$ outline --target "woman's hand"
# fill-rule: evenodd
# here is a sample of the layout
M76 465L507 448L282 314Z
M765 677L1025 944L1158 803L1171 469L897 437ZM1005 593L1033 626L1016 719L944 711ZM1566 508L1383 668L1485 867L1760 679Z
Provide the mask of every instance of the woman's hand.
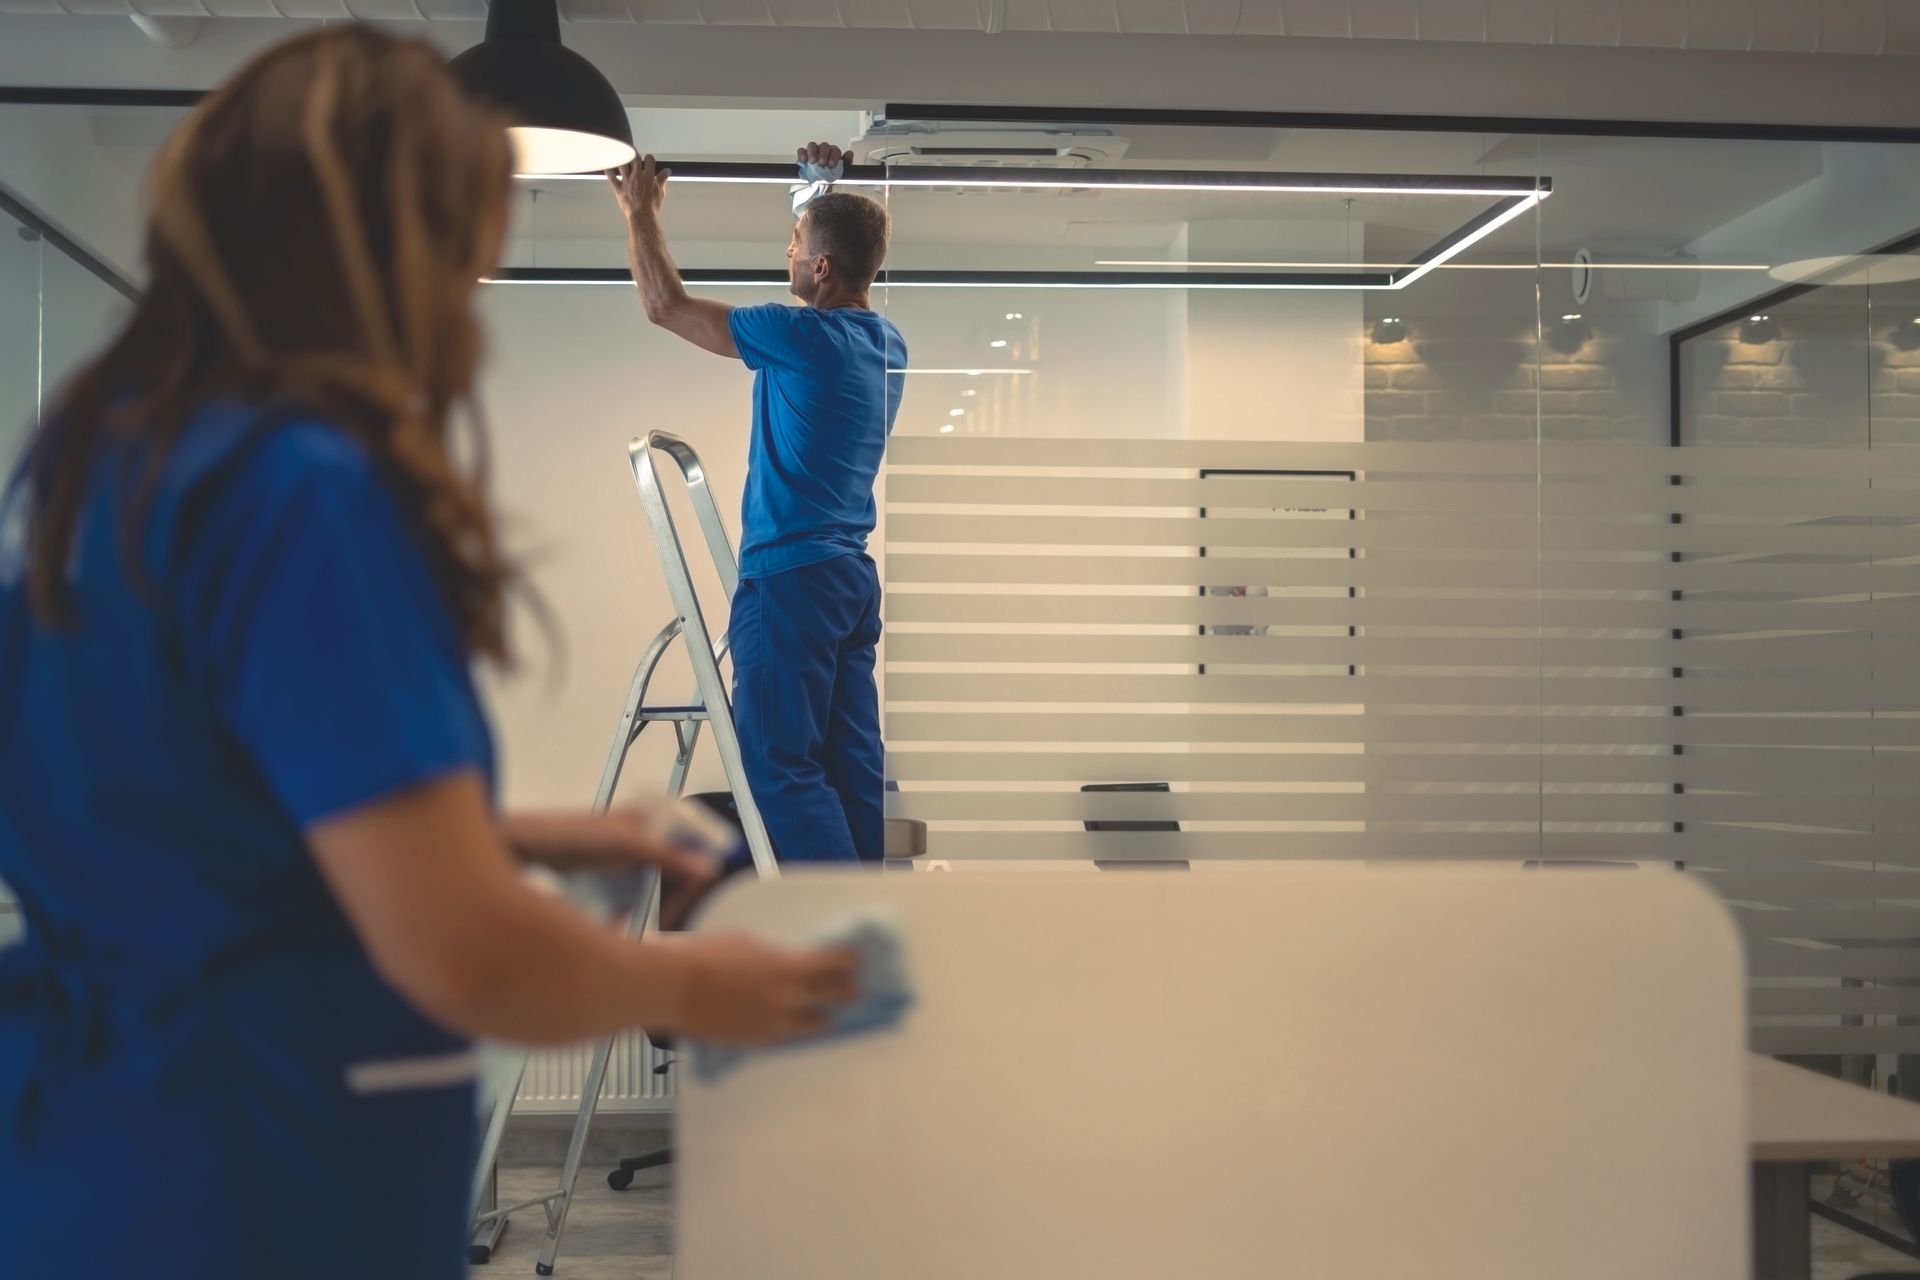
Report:
M500 821L506 841L523 861L564 869L652 866L676 886L708 886L718 875L718 859L732 845L732 832L725 824L693 806L663 799L596 813L510 814Z
M858 998L857 953L847 948L800 950L769 945L747 935L730 933L684 936L645 944L677 980L668 1025L649 1029L677 1033L720 1044L756 1046L781 1042L823 1030L835 1008Z

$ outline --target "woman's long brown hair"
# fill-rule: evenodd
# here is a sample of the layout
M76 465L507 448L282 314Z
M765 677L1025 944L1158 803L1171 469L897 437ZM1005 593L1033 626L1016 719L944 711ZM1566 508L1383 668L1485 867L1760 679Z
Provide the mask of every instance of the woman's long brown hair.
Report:
M472 302L477 280L497 253L510 195L511 159L503 122L467 98L430 46L348 25L289 40L257 58L199 105L156 160L146 249L150 280L129 321L104 352L79 372L39 427L24 462L27 588L36 613L51 626L75 621L66 574L81 512L102 453L120 443L141 445L150 482L189 420L212 400L322 416L361 443L409 515L470 653L506 660L503 596L515 573L500 549L484 489L484 459L477 431L470 468L455 464L451 419L470 404L481 348ZM140 518L136 510L124 524L130 555Z

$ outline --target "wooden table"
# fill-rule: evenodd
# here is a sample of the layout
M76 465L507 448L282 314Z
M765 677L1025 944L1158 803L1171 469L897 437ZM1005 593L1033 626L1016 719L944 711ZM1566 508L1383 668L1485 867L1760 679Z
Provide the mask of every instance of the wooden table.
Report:
M1810 1201L1810 1164L1819 1161L1884 1158L1920 1157L1920 1106L1755 1054L1749 1061L1749 1136L1754 1167L1755 1276L1760 1280L1805 1280L1811 1274Z

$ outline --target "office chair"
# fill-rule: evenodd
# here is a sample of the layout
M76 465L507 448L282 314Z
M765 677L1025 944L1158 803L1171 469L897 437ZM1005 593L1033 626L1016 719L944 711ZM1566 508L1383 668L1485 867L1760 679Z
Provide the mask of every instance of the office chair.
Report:
M1082 820L1086 832L1178 832L1182 829L1177 821L1157 820L1099 820ZM1100 870L1171 869L1190 870L1189 862L1178 859L1130 860L1094 859L1094 865ZM1156 793L1170 793L1170 784L1165 782L1084 784L1079 790L1084 793L1143 792Z

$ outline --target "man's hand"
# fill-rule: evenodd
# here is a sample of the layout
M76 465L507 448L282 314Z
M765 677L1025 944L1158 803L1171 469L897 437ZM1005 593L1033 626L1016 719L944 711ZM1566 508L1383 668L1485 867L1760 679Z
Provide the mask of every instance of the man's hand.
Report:
M658 166L653 155L647 155L628 165L606 173L623 216L630 222L639 214L657 216L664 202L667 183L672 170Z
M830 171L837 169L843 162L851 159L850 154L833 144L821 142L812 142L797 150L797 162L804 166L814 166L817 170Z

